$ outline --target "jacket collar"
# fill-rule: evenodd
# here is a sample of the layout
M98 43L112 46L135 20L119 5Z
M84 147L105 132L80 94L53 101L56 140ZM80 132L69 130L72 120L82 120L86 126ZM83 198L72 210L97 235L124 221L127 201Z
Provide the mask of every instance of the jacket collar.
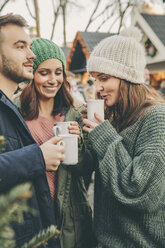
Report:
M30 135L32 137L28 128L19 110L15 104L13 104L13 103L0 89L0 103L4 104L6 107L10 109L10 111L12 111L16 116L27 131Z

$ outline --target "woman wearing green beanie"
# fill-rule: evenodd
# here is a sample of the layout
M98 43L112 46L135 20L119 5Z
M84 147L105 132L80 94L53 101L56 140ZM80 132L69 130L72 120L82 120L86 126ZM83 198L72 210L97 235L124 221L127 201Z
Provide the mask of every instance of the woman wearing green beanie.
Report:
M21 112L32 135L38 145L40 145L51 138L53 135L53 127L57 122L66 121L72 121L71 125L69 130L71 134L76 134L80 135L80 130L79 126L82 126L81 116L80 114L81 108L77 111L73 105L73 99L69 92L69 84L67 83L65 71L65 58L61 49L53 42L49 40L41 38L37 38L33 40L32 46L32 50L36 56L33 67L34 73L34 78L23 90L20 97L21 107ZM92 236L92 222L91 209L88 203L85 189L82 177L78 176L76 173L77 168L84 166L83 162L86 157L81 154L85 154L81 137L79 140L79 161L82 162L74 166L68 166L61 164L58 168L56 172L45 172L45 176L42 176L38 179L44 187L44 192L41 192L41 188L35 189L38 201L37 203L44 228L52 224L57 225L57 226L61 233L58 241L50 240L48 247L53 248L59 247L62 248L94 248Z

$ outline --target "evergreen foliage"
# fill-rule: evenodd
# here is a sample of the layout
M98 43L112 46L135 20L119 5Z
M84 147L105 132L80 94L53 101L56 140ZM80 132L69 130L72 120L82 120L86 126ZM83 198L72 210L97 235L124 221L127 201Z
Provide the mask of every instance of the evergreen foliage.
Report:
M19 223L23 222L23 212L29 212L29 210L32 214L36 214L38 213L34 210L28 207L27 202L27 201L32 195L32 189L31 191L32 185L29 183L25 183L12 188L10 191L3 195L0 195L0 248L14 248L16 244L15 239L15 234L10 224L12 222L19 222ZM36 248L43 244L47 244L46 243L49 239L53 237L56 238L58 237L60 233L54 225L51 225L51 226L41 232L37 235L30 241L26 244L23 245L22 248ZM5 140L3 136L0 136L0 152L4 151L4 148Z

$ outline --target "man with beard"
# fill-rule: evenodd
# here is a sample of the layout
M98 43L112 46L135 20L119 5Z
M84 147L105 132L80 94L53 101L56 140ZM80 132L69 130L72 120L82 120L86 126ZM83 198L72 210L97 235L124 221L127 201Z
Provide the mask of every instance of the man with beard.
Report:
M28 241L37 233L41 230L55 223L54 214L51 207L51 199L46 178L46 171L56 171L59 165L64 158L64 147L56 145L61 139L56 137L53 138L39 147L35 142L30 133L18 109L11 101L12 96L16 90L19 83L25 80L31 80L33 77L33 60L36 58L31 49L31 39L24 30L27 25L25 19L18 15L9 14L0 17L0 135L5 137L5 152L0 151L0 193L2 194L6 192L16 185L26 182L31 181L34 189L33 197L29 201L29 206L32 208L37 209L38 215L34 216L30 213L24 213L24 223L20 224L16 223L12 224L16 234L16 247L19 248L23 244ZM48 246L49 247L57 247L53 238Z

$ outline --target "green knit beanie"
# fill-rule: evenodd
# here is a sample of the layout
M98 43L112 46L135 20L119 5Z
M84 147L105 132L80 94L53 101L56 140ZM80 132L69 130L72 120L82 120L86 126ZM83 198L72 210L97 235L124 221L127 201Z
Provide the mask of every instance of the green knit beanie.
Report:
M35 71L39 65L43 62L48 59L54 58L59 60L61 61L64 68L65 70L65 65L66 59L65 61L65 56L61 48L52 41L47 39L41 38L37 38L33 40L32 45L32 50L34 53L36 57L33 63L33 72L35 72Z

